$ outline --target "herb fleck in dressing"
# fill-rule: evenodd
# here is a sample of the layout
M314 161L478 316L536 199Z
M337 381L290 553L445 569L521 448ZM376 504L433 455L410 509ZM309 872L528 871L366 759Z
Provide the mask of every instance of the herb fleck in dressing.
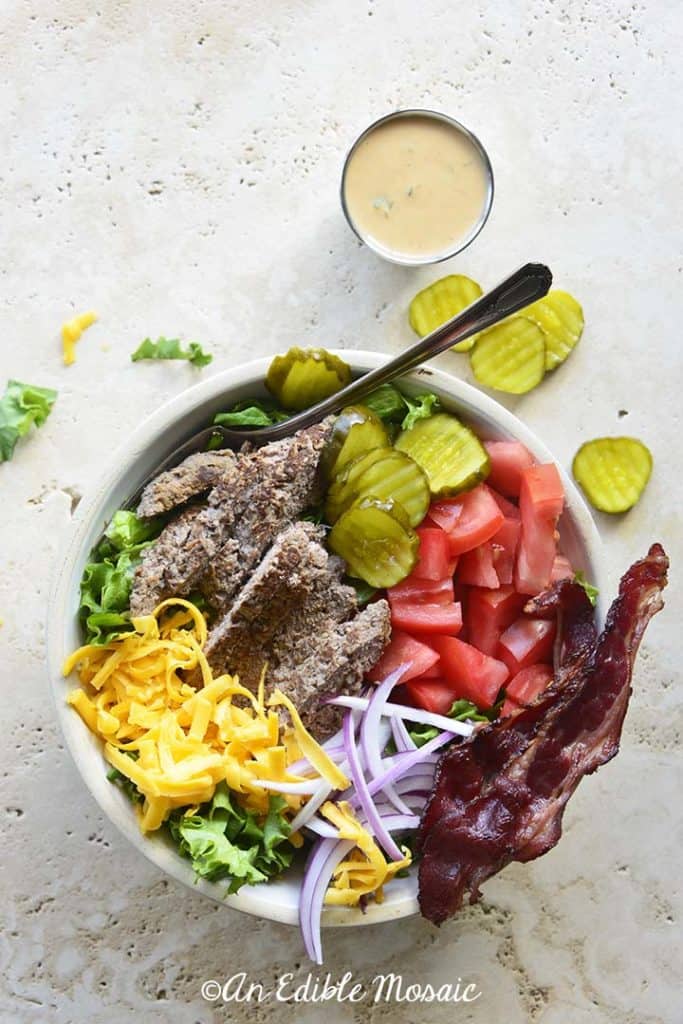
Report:
M349 216L359 234L390 254L418 257L435 257L456 248L478 222L487 203L488 175L481 155L471 139L452 125L429 116L416 114L387 121L371 131L358 145L349 158L344 180L344 196Z

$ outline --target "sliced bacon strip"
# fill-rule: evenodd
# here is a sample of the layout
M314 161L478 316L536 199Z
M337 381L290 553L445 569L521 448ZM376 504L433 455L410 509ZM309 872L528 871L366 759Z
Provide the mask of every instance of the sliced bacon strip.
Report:
M424 814L418 836L422 854L419 875L419 899L423 915L438 925L457 911L468 891L472 903L480 897L479 885L514 860L528 861L548 851L560 839L564 807L581 779L615 756L629 697L633 664L642 635L651 617L662 607L668 560L660 544L654 544L645 558L635 563L623 577L600 639L591 641L585 618L585 607L571 582L552 588L553 600L564 614L562 656L556 680L531 706L493 724L444 754L437 770L434 790Z

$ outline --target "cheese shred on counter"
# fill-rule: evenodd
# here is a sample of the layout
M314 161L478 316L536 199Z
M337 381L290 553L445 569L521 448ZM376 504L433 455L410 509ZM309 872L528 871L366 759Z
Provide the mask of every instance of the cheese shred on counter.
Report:
M78 711L88 728L104 741L105 758L137 787L144 797L140 825L144 832L158 829L174 808L200 805L210 800L218 783L224 780L245 808L260 815L268 812L268 794L257 785L259 778L289 783L303 781L301 776L289 774L287 766L301 757L302 746L323 776L334 766L294 715L294 727L283 736L277 713L265 705L263 678L256 696L229 674L214 678L202 650L207 640L207 624L201 612L188 601L173 599L161 603L151 615L132 619L133 630L103 646L87 645L74 652L62 666L65 677L77 668L81 686L68 694L68 702ZM199 669L204 684L198 690L184 681L179 672ZM288 794L285 798L293 811L299 808L302 798Z

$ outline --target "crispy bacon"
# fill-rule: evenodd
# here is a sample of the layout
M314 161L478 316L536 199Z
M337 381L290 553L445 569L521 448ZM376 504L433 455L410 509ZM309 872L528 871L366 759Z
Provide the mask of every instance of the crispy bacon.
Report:
M585 593L568 580L537 600L532 612L536 615L543 606L562 612L562 638L558 672L552 685L529 707L478 732L471 739L446 751L437 769L434 790L424 813L418 838L422 854L419 876L419 900L423 915L438 925L458 910L467 891L473 903L480 897L479 885L513 860L528 861L548 851L560 839L564 807L581 779L615 756L629 697L633 663L647 622L662 606L661 592L667 581L668 560L661 546L655 543L646 557L633 565L621 580L619 593L608 614L605 628L598 640L588 625Z

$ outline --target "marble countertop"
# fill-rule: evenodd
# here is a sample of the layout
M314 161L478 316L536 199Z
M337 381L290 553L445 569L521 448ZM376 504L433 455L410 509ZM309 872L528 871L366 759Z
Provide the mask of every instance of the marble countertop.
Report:
M672 1024L680 1020L681 862L680 564L681 206L678 196L682 150L673 106L682 89L680 7L671 0L503 0L455 5L445 0L282 0L105 2L9 0L1 16L0 339L3 375L58 388L60 397L45 427L20 445L12 462L0 466L0 657L6 738L1 750L2 900L0 1015L3 1021L205 1024L215 1021L413 1021L485 1024ZM207 1002L200 983L244 972L268 988L288 970L302 983L309 973L297 930L240 916L161 876L102 818L62 745L44 674L47 591L79 500L139 419L204 375L299 343L399 351L411 339L405 308L416 290L439 275L434 269L407 270L381 262L358 244L343 221L336 193L343 154L354 137L371 119L401 105L441 108L477 131L488 147L497 179L491 220L473 247L443 267L491 284L528 259L545 261L584 305L587 328L571 360L530 395L505 402L541 436L565 467L583 439L628 432L649 443L656 467L644 500L624 518L598 520L615 586L621 570L659 538L674 559L666 610L651 624L640 656L619 758L581 785L567 812L563 842L539 862L512 866L484 887L484 900L438 930L420 919L325 934L326 970L369 986L375 974L399 970L407 984L475 982L482 995L472 1004L385 1002ZM183 364L132 364L129 355L143 337L160 334L200 340L216 357L204 372ZM69 315L91 308L100 313L68 371L60 363L59 326ZM449 354L440 365L470 380L467 359Z

